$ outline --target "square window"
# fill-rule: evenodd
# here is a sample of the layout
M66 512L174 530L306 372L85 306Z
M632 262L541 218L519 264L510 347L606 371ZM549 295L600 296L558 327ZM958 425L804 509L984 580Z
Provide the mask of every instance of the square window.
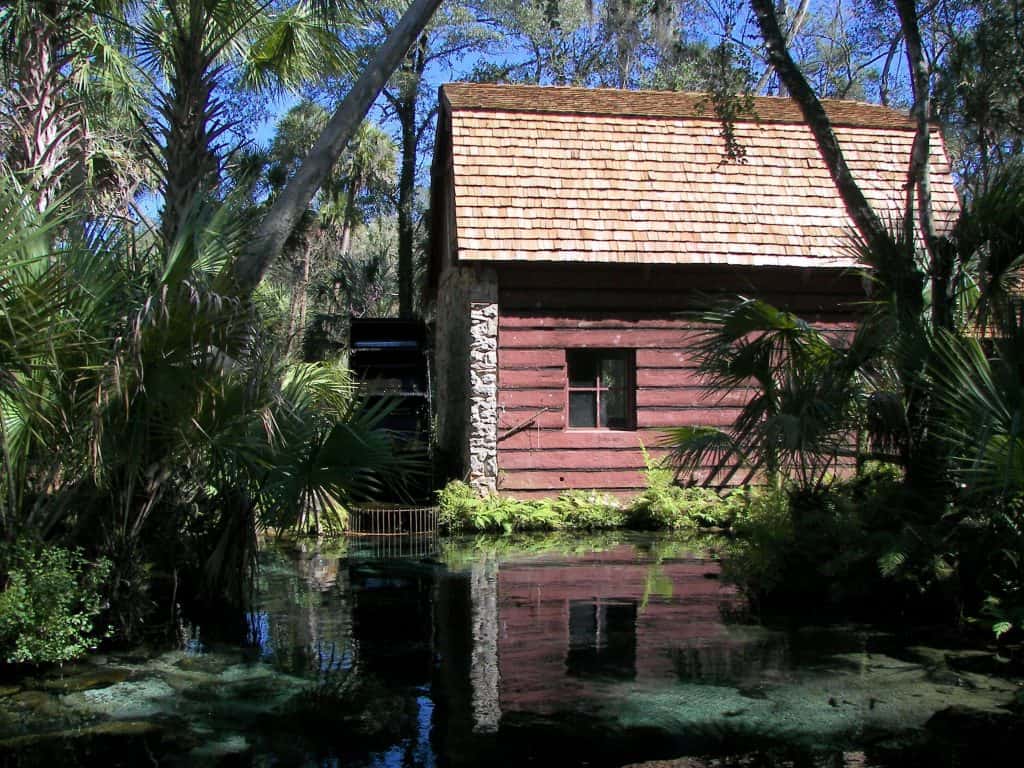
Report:
M635 430L635 353L631 350L602 350L576 349L566 351L568 382L568 427L573 428L598 428L620 430Z

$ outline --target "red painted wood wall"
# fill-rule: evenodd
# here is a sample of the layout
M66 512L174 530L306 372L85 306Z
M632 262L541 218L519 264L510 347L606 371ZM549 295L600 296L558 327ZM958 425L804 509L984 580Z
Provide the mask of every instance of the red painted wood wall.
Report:
M570 488L599 489L626 496L643 488L643 444L654 457L665 454L658 446L665 428L690 425L729 426L745 399L741 393L707 393L698 376L691 346L700 329L681 313L726 295L756 296L796 313L824 329L847 333L856 321L855 303L864 298L859 277L833 270L709 267L629 267L576 264L559 266L507 266L499 272L498 431L499 490L520 497L551 496ZM635 349L636 358L636 430L630 431L569 429L567 425L566 394L566 348Z

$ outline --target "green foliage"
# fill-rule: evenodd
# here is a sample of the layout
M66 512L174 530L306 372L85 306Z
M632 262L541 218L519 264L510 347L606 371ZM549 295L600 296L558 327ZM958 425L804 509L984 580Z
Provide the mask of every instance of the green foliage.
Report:
M570 529L590 531L623 527L628 522L628 510L624 508L620 501L613 496L595 491L572 490L561 493L552 503L552 509L562 523L559 527Z
M460 532L464 530L466 521L469 520L479 502L479 497L469 485L459 480L452 480L436 493L439 510L439 524L442 528L451 532Z
M480 497L467 485L459 481L452 481L438 493L440 524L444 529L454 533L465 531L512 533L526 531L553 531L565 527L565 522L551 500L523 501L496 494Z
M936 527L928 524L932 512L927 503L909 494L900 471L891 465L868 465L856 476L809 489L794 485L779 490L763 490L750 494L746 508L733 525L734 538L725 561L726 574L741 585L766 609L815 610L825 607L866 612L873 617L916 610L954 611L954 604L947 592L952 572L948 536L942 540Z
M94 649L105 633L95 621L106 604L102 594L111 569L108 560L89 562L77 551L54 547L45 547L36 552L20 551L5 559L9 565L6 587L0 597L0 651L7 662L41 664L62 663L77 658Z
M682 488L675 485L672 472L647 457L647 488L627 506L613 496L596 491L568 490L553 499L519 500L496 494L481 497L468 485L460 481L451 481L437 494L441 527L449 532L480 531L504 532L578 530L594 531L627 527L692 531L702 527L727 528L745 506L745 491L736 490L723 497L712 490L700 488Z
M610 495L592 491L573 490L564 492L554 499L520 500L496 494L480 497L468 485L454 480L438 493L441 526L451 532L474 531L482 532L487 531L508 533L538 531L583 530L589 531L618 528L625 524L627 515L619 501Z
M109 556L114 565L112 601L136 604L151 576L140 564L162 558L169 570L180 566L167 554L182 541L194 549L187 559L206 574L194 593L240 595L255 548L255 526L328 532L344 526L344 505L400 486L417 468L415 457L396 449L392 436L381 426L390 405L364 403L344 366L330 363L292 364L262 320L257 305L240 301L221 282L247 236L246 224L231 199L204 212L170 249L156 238L129 250L115 230L87 229L88 238L49 240L57 229L76 229L70 215L37 214L13 182L0 183L0 233L0 354L0 532L5 538L56 541L74 531L74 541ZM114 608L111 615L139 617L139 611Z
M636 527L656 529L691 530L701 527L728 528L744 505L744 491L733 491L724 496L709 488L695 487L681 487L676 482L675 472L663 464L654 460L645 452L645 470L646 488L631 504L629 512L630 523Z
M775 589L784 577L787 560L794 547L794 533L788 495L784 491L774 489L750 495L744 512L734 521L733 530L735 538L724 561L724 571L726 576L746 587L749 592L765 594Z
M710 392L749 392L734 425L726 432L706 427L670 429L664 444L672 450L671 459L679 473L687 474L710 468L709 478L715 478L741 464L765 473L770 484L778 484L783 477L809 488L821 483L833 466L849 435L857 399L852 373L842 368L842 351L832 340L800 318L758 299L741 297L695 314L695 321L707 327L693 348L701 374Z
M982 612L992 619L991 630L997 639L1015 630L1024 632L1024 602L1018 602L1007 604L999 598L991 596L986 599Z

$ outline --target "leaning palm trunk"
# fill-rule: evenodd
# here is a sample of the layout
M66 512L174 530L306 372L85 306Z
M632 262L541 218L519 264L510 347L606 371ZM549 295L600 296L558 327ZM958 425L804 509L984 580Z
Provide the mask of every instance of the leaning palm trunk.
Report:
M414 41L423 32L442 0L415 0L337 109L319 139L262 221L258 230L234 265L233 278L236 287L242 295L251 293L259 283L268 267L282 252L287 240L318 189L322 186L345 147L353 136L386 82L399 65Z
M780 27L774 3L770 0L751 0L751 5L765 43L769 62L798 105L811 132L848 213L865 241L873 248L884 248L891 239L884 224L861 190L849 167L827 114L804 75L794 61L788 50L786 37Z

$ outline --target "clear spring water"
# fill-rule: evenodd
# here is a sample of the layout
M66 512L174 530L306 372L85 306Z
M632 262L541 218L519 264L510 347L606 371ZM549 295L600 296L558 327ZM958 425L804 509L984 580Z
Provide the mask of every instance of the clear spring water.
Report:
M1016 680L990 674L991 656L944 649L863 627L771 629L749 621L742 598L719 578L719 563L694 545L668 536L614 535L481 539L264 547L247 645L227 646L208 642L195 630L179 650L152 654L99 656L52 676L0 688L0 765L451 766L499 765L616 766L670 759L675 766L961 766L989 763L1000 739L1013 740L1006 729L982 731L985 745L930 718L951 706L998 718L1018 690Z

